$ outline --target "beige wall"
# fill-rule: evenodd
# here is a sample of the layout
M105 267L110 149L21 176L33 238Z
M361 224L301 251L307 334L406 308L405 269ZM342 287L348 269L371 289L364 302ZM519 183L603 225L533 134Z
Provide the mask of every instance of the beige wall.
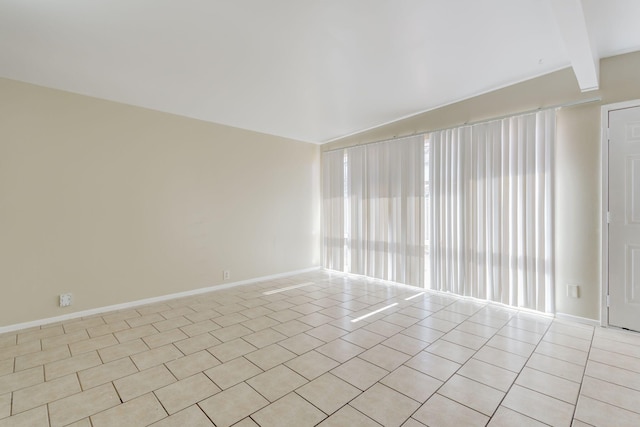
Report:
M597 97L601 97L603 101L562 109L558 112L557 125L555 199L556 303L558 312L599 320L601 281L601 212L601 199L600 106L607 104L640 98L640 52L606 58L601 61L600 91L580 93L572 69L566 69L422 114L325 145L321 148L325 150L461 125L465 123ZM566 297L567 284L580 285L581 294L579 300Z
M224 268L232 272L228 282L319 266L319 150L318 146L11 81L0 78L0 286L0 327L84 310L220 284ZM74 304L68 308L57 307L57 296L62 292L73 292Z
M0 284L4 293L0 301L0 327L77 311L222 284L222 269L231 270L231 282L319 265L319 147L308 144L0 79ZM517 112L600 96L601 102L563 109L558 113L558 138L556 152L556 257L557 311L594 319L599 317L600 269L600 105L640 98L640 52L601 60L601 91L580 94L571 69L563 70L322 146L323 150L448 127ZM74 305L65 309L57 307L57 295L62 292L74 293ZM566 298L566 284L581 285L581 299Z

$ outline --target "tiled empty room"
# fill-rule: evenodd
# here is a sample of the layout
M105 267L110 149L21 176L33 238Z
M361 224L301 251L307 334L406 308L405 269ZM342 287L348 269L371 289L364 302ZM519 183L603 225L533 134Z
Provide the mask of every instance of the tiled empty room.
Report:
M640 426L640 218L640 3L633 0L333 1L150 1L0 0L0 426L261 426Z

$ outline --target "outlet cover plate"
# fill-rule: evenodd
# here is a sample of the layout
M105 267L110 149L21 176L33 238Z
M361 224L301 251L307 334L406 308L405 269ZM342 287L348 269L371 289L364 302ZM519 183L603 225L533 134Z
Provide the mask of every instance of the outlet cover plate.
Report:
M63 307L70 306L72 301L72 295L69 293L64 293L59 295L59 303L60 307Z
M568 285L567 288L567 296L570 298L579 298L579 286L577 285Z

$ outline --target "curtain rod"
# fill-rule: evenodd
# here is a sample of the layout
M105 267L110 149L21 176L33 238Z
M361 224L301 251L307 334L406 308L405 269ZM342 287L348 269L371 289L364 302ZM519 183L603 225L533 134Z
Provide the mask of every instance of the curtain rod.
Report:
M454 126L430 130L397 137L351 145L344 147L331 149L323 152L329 152L367 145L376 144L404 139L416 136L421 136L436 132L452 129L464 126L470 126L500 120L517 116L523 115L555 109L565 108L602 101L602 97L594 97L566 103L554 105L548 107L533 109L501 116L471 122L467 122Z

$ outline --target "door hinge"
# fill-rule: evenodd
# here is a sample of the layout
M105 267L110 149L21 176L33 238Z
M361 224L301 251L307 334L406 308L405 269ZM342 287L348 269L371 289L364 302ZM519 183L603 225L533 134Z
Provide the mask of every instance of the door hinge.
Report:
M606 295L606 306L609 307L610 307L610 295Z
M606 128L605 129L606 138L609 142L610 138L610 128L608 127Z
M606 220L607 224L610 224L611 222L611 213L608 211L606 214Z

